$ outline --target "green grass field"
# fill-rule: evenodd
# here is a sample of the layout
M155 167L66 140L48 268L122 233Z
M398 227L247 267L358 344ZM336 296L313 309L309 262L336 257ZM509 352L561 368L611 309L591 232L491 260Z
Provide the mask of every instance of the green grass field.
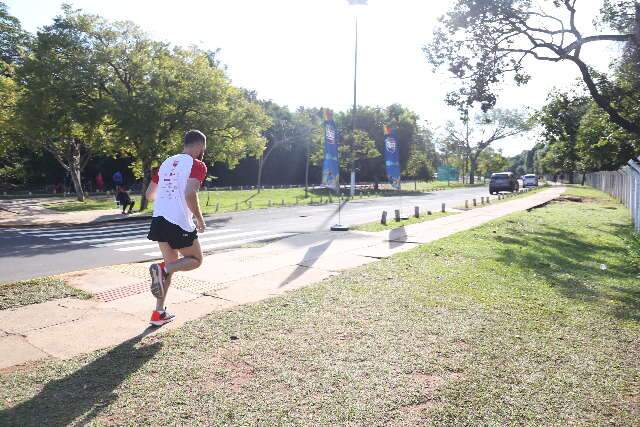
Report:
M382 225L380 221L357 225L352 227L353 230L371 232L376 232L400 228L409 225L429 221L453 214L452 212L439 212L432 212L431 216L425 212L421 212L421 215L418 219L412 216L407 219L396 222L391 211L389 213L388 220L386 225Z
M103 425L179 424L236 425L358 425L366 426L481 425L637 425L640 393L640 260L630 247L632 231L628 211L594 190L570 189L582 202L562 201L504 218L326 280L319 284L263 302L213 314L165 334L132 341L85 356L0 373L0 425L84 424Z
M87 299L91 297L88 293L78 290L67 285L63 280L55 278L46 277L22 281L9 284L0 284L0 310L5 310L27 305L40 303L60 298L73 297L83 299Z
M224 190L200 191L199 196L202 210L204 214L266 208L270 206L281 206L284 200L284 206L326 203L328 196L328 190L310 190L305 198L304 188L267 189L259 193L255 190ZM117 212L113 195L88 198L85 202L69 199L56 199L48 202L43 206L59 212L72 212L76 211L112 209ZM403 190L401 194L410 194L415 193L414 188L419 192L439 191L456 188L469 187L469 184L453 183L449 184L433 181L431 182L408 182L403 184ZM377 191L369 190L356 193L356 198L398 196L398 192L381 185L381 189ZM136 203L136 212L140 205L140 196L132 196ZM335 201L336 197L332 195L331 200ZM151 203L149 209L153 208ZM477 184L478 187L484 184Z

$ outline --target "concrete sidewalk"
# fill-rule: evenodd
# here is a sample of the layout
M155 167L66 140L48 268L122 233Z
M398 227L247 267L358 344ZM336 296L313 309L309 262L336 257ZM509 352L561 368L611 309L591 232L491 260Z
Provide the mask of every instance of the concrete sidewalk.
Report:
M175 321L154 332L169 330L214 311L254 302L321 281L342 271L366 264L467 229L475 227L508 214L528 209L556 198L564 191L564 187L555 187L532 195L389 231L376 233L354 232L341 233L323 232L293 236L259 248L244 248L207 256L202 267L194 271L176 274L166 303L177 316ZM156 302L149 291L148 264L128 264L65 274L61 276L72 286L85 290L94 295L91 300L61 299L0 312L0 369L33 361L51 358L63 359L118 344L135 336L147 328L150 313Z

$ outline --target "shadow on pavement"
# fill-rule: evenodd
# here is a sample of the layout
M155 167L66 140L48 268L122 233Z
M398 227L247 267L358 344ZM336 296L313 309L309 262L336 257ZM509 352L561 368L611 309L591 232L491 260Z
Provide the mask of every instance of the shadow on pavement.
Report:
M89 424L99 413L103 409L118 398L114 391L123 381L152 359L163 345L159 342L137 348L136 344L155 329L148 328L139 335L115 347L97 359L66 377L50 382L34 397L12 408L0 411L0 425L22 426L59 425L68 425L72 423L79 425Z
M321 257L324 252L328 249L332 242L332 239L322 243L311 247L308 249L297 267L278 287L281 288L285 286L292 281L300 277ZM308 262L308 266L303 266L299 264L304 263L307 258L311 258Z

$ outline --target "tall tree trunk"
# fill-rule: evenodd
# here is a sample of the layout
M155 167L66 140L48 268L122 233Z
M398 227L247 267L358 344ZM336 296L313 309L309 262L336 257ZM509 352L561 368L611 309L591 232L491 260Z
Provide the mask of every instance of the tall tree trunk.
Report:
M259 194L261 192L262 182L262 174L264 162L262 155L258 160L258 171L257 186L257 190Z
M74 158L69 164L69 170L70 174L74 187L78 201L83 202L85 201L85 195L82 186L81 179L81 175L79 162Z
M140 207L140 211L145 211L148 207L148 200L146 196L146 192L149 185L151 181L151 161L148 159L143 159L142 163L143 175L143 181L141 199Z
M469 161L470 165L469 170L469 184L471 185L475 184L475 173L476 175L478 157L476 156L470 156Z

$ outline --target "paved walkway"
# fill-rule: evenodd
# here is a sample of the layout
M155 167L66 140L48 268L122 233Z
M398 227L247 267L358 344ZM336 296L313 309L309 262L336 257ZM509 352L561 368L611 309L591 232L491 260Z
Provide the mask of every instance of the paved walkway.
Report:
M255 302L321 281L342 271L366 264L467 229L475 227L502 216L534 207L557 197L564 191L564 187L555 187L532 195L389 231L376 233L354 232L340 233L324 232L294 236L259 248L244 248L208 256L200 269L190 272L175 274L167 303L178 319L153 333L169 330L214 311ZM62 276L72 286L88 291L95 296L90 301L67 298L0 312L0 369L37 360L52 358L63 359L118 344L140 334L148 325L148 320L155 301L149 291L148 264L128 264L71 273Z

